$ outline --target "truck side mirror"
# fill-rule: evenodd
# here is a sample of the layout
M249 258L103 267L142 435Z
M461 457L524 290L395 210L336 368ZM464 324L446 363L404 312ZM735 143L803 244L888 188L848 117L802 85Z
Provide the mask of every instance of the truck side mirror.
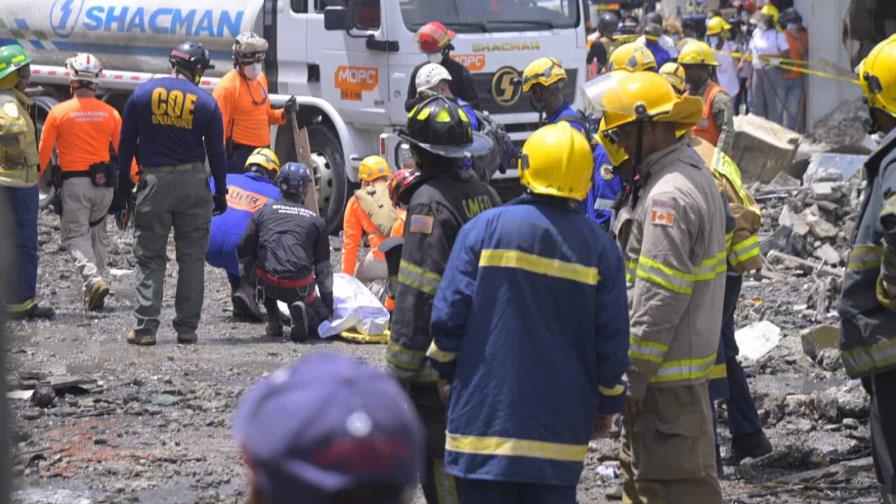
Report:
M332 31L348 31L352 29L354 24L353 14L351 10L345 7L337 6L329 6L324 9L324 22L325 30Z

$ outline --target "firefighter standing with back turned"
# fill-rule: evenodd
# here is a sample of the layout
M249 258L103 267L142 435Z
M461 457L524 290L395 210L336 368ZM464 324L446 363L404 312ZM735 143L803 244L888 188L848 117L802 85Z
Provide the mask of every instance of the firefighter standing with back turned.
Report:
M215 100L197 86L204 72L212 67L207 50L200 43L184 42L171 51L169 61L173 70L173 76L150 80L137 88L126 103L124 111L119 156L119 182L111 212L122 209L131 195L132 185L129 175L131 160L136 155L142 175L138 184L134 217L137 267L137 325L127 336L128 343L139 345L154 345L159 324L167 259L166 248L169 234L173 226L178 272L174 325L178 343L191 344L197 341L196 332L201 315L204 293L204 260L208 245L211 216L226 211L226 167L221 113ZM205 165L207 155L216 191L211 194Z
M227 148L227 173L243 173L246 160L254 150L261 147L267 148L271 146L270 125L284 125L290 114L294 114L298 109L295 97L291 96L280 110L272 109L268 95L269 86L265 75L262 70L262 63L269 45L266 40L251 32L244 32L237 36L232 47L234 68L221 78L212 93L220 108L224 126L224 138Z
M454 479L444 471L445 423L446 409L439 396L435 374L430 366L426 365L425 354L431 343L430 324L432 303L453 243L462 225L483 211L498 205L500 201L493 189L476 179L470 171L463 171L461 161L468 155L477 155L488 151L492 144L485 136L473 132L468 117L456 103L442 96L428 98L409 112L407 133L401 136L409 143L422 177L410 195L391 332L386 358L389 370L406 385L427 429L426 471L420 478L428 504L446 504L458 501Z
M54 309L38 305L36 293L38 258L37 224L39 209L39 191L37 186L39 165L38 151L34 124L29 109L34 105L24 92L30 81L30 59L20 45L13 44L0 47L0 196L5 206L1 211L10 212L8 222L4 221L4 226L11 226L4 237L12 240L16 268L12 269L7 285L2 286L2 302L9 318L15 319L52 319L55 314Z
M42 174L49 165L54 146L57 150L58 173L53 176L59 178L62 204L61 227L63 247L69 252L82 279L84 305L89 310L101 310L110 287L102 278L106 265L106 218L117 182L118 166L112 163L110 151L117 151L121 127L121 117L115 109L96 98L96 89L102 73L102 63L93 54L81 53L67 60L65 65L69 73L73 97L53 107L45 120L40 141L39 154Z
M867 186L844 280L839 310L841 321L840 347L844 367L849 376L860 379L871 396L870 423L873 458L883 503L896 504L896 218L896 67L896 38L890 38L877 45L859 65L858 75L870 114L869 131L880 131L886 135L865 163Z
M621 458L624 473L623 502L721 504L722 498L717 475L714 435L707 380L715 360L721 326L726 264L726 207L711 174L698 154L676 133L699 122L702 106L699 98L678 96L664 76L651 72L618 72L587 82L584 90L594 106L605 111L602 135L611 137L629 154L639 175L633 194L617 218L616 234L624 251L630 289L631 362Z
M448 471L459 478L461 501L472 503L574 503L577 485L595 425L610 426L612 414L622 412L625 388L620 382L628 364L629 333L623 261L617 243L577 210L592 181L590 142L564 122L537 129L524 143L520 165L521 181L528 192L506 205L480 214L462 228L455 243L432 308L432 343L427 354L436 370L450 385L445 465Z

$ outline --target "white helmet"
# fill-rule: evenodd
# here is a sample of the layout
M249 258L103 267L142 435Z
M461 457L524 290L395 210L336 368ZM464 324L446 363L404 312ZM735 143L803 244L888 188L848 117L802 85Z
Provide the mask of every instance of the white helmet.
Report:
M267 41L253 32L243 32L237 36L232 47L235 62L239 64L250 64L262 61L269 46Z
M68 69L70 81L79 81L97 84L101 78L103 70L102 63L93 55L89 53L78 53L76 56L69 58L65 61L65 68Z
M421 67L416 76L415 83L418 91L425 91L430 89L435 86L440 82L444 80L452 80L451 76L447 69L441 65L436 63L429 63Z

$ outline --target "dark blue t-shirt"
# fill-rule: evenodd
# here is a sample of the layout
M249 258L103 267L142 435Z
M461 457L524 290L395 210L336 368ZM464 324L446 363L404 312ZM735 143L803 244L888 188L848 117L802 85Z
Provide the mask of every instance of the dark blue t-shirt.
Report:
M216 101L207 93L191 82L176 77L167 77L152 80L137 87L128 100L124 109L119 150L119 164L120 176L124 177L129 175L131 159L136 155L140 167L170 166L196 162L203 163L207 154L212 174L220 188L226 187L226 171L222 116Z

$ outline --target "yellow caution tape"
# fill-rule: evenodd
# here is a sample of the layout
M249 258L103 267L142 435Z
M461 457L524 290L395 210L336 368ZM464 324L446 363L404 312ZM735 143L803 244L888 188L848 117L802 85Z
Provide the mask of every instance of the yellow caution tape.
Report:
M813 62L812 64L805 60L798 60L769 55L760 55L760 59L766 63L784 70L806 74L840 81L857 85L861 85L861 82L857 79L819 70L815 70L810 67L814 66L823 65L832 68L836 68L833 63L825 62ZM728 52L713 50L713 52L719 55L727 56L738 59L742 58L746 55L746 61L752 61L752 55L749 53Z

